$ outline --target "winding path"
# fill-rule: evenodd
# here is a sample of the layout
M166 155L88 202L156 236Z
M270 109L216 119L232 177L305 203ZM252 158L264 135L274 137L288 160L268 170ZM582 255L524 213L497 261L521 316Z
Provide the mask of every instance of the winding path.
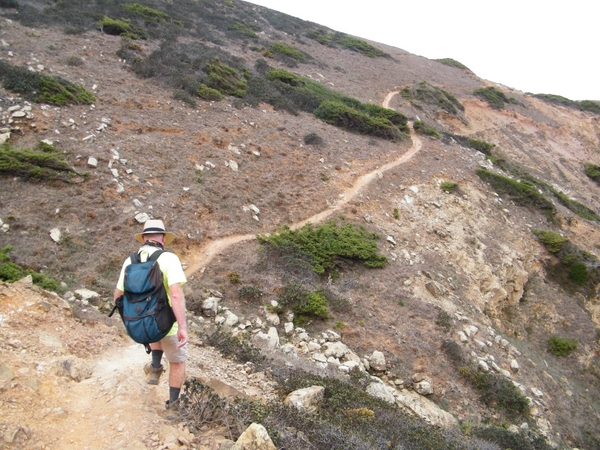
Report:
M360 190L371 182L376 177L380 174L407 162L416 154L421 150L422 144L421 140L417 137L411 123L409 123L412 146L408 151L398 158L371 172L365 174L357 178L351 187L347 188L342 194L339 201L333 206L304 220L291 225L290 229L298 229L309 223L315 224L323 221L335 212L343 207L357 195ZM188 265L185 272L188 277L207 265L215 255L232 245L257 238L255 233L251 234L229 236L213 241L209 242L200 248L194 251L187 257ZM396 90L388 93L382 103L383 108L388 108L392 98L400 92Z

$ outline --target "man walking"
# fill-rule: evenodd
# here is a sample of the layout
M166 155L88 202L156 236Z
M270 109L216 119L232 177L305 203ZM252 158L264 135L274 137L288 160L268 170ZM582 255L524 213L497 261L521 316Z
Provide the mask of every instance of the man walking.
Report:
M161 362L163 354L169 363L169 398L166 402L167 409L179 409L179 397L185 377L185 363L187 359L187 346L188 336L187 332L185 299L182 286L187 281L178 256L170 252L164 252L156 259L163 274L163 279L176 320L168 335L158 342L150 344L152 361L143 368L148 376L148 384L157 385L164 368ZM157 250L164 250L164 246L170 244L175 238L174 234L166 231L164 224L161 220L149 220L144 223L143 231L135 235L135 239L143 244L138 251L141 261L146 261ZM114 300L123 295L124 287L125 268L131 264L131 258L127 258L123 264L114 294Z

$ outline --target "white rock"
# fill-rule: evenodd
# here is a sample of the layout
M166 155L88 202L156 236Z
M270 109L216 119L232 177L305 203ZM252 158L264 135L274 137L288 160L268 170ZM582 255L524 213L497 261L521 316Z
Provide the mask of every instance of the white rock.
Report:
M57 228L53 228L50 232L50 236L53 241L57 243L60 242L61 238L61 233L59 229Z

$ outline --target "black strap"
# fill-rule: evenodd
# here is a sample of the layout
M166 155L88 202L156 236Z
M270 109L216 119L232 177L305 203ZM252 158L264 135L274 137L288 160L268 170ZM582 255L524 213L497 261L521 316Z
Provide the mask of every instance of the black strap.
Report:
M149 256L147 261L156 261L161 254L166 252L162 250L159 249L155 251ZM133 253L130 257L131 263L141 263L141 259L139 251L135 253Z

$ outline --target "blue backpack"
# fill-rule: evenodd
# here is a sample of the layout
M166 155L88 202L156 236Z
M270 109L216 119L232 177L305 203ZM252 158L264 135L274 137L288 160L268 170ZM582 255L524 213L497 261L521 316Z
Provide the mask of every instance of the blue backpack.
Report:
M118 309L128 334L134 341L144 345L148 354L150 351L149 343L158 342L168 334L176 320L173 310L169 303L166 289L163 282L163 274L156 259L164 252L157 249L146 261L142 262L138 253L134 253L130 257L132 263L125 268L124 285L124 294L117 299L114 307L109 317Z

